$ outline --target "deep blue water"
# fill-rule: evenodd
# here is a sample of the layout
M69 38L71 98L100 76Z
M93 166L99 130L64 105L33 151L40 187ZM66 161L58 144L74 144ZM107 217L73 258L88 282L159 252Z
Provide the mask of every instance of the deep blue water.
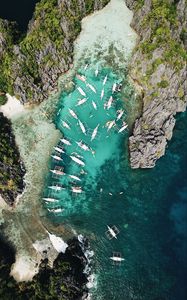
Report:
M0 18L7 19L13 21L17 21L19 29L24 32L25 31L27 30L27 26L29 22L32 17L36 3L40 1L41 0L1 0L0 7Z
M129 165L127 133L120 136L117 132L122 124L117 124L108 135L105 126L105 118L114 119L117 107L113 106L110 112L103 109L103 105L99 97L102 87L102 82L106 74L106 70L100 73L98 78L94 78L93 70L87 70L85 74L88 82L93 84L97 89L97 94L92 93L84 83L74 80L74 84L79 84L89 96L88 104L93 99L97 104L98 110L94 111L89 104L82 110L76 106L80 96L76 88L69 94L62 94L59 100L59 109L56 124L63 134L65 138L70 140L72 144L69 148L65 146L66 154L61 155L64 159L63 165L67 173L80 174L80 169L69 160L69 155L75 150L86 163L85 170L87 174L81 175L83 192L80 196L75 197L69 191L72 183L64 179L56 179L49 177L50 184L59 183L66 185L66 192L49 194L60 202L60 206L66 209L60 216L56 214L52 216L53 221L72 226L78 232L87 236L95 253L93 260L93 270L97 279L97 288L93 291L93 299L114 300L185 300L187 294L186 285L187 271L186 267L187 239L187 125L187 113L178 115L173 138L169 143L165 156L158 161L155 169L141 170L132 170ZM89 130L88 135L84 136L79 127L77 121L70 116L68 112L69 107L74 109L83 123L92 132L96 125L100 122L99 138L91 143ZM89 153L82 153L73 141L83 139L96 151L95 158ZM120 231L118 239L109 241L105 234L107 224L117 226ZM119 266L113 266L109 258L114 251L119 251L126 260ZM105 101L109 98L112 81L117 79L111 73L107 84ZM130 102L133 95L130 91L130 87L126 82L126 99ZM72 130L62 128L62 120L67 120ZM121 107L125 109L125 104L116 99ZM48 209L55 204L47 204ZM49 195L46 188L45 197Z

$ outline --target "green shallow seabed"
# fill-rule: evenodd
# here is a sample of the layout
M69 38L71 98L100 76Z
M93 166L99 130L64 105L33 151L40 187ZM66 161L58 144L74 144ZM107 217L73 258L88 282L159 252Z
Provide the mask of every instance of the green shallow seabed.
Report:
M185 164L187 160L186 154L187 144L185 137L187 136L187 122L185 114L181 115L177 124L176 132L165 157L160 160L155 168L151 170L133 170L129 167L128 154L128 132L121 134L117 132L122 125L122 121L117 122L117 125L108 132L105 126L106 121L116 119L116 110L121 109L126 110L126 102L133 102L134 96L131 86L127 82L123 82L125 101L120 100L120 93L114 94L115 104L110 110L103 109L103 103L109 99L113 83L121 81L120 77L113 73L110 69L100 68L98 76L93 75L95 70L90 67L86 70L79 70L97 90L97 94L93 93L82 81L74 78L75 89L68 93L62 93L55 122L62 133L73 145L64 147L63 162L57 165L64 165L65 174L81 175L81 184L72 182L67 175L62 176L56 179L49 174L44 196L59 199L58 206L66 209L60 214L48 214L54 222L72 226L78 232L87 236L95 253L93 260L93 269L97 283L96 288L92 289L93 299L114 300L126 300L135 299L152 300L185 299L185 280L186 270L183 266L186 259L185 252L186 225L185 221L187 180ZM115 225L119 228L120 232L117 240L108 240L105 235L106 225ZM113 266L109 258L113 251L119 251L125 259L121 266ZM70 116L68 108L74 109L87 131L86 136L82 133L76 119ZM69 156L73 151L82 156L81 160L85 162L86 167L82 168L72 161ZM82 98L76 87L77 85L82 87L89 99L80 107L76 106L78 99ZM74 141L85 141L95 152L95 156L90 152L83 152ZM53 183L60 183L66 187L65 191L55 193L46 188ZM70 190L73 184L82 186L83 193L77 196L73 195ZM101 101L100 96L103 85L105 74L109 74L105 87L105 97ZM90 141L93 130L99 123L98 134L94 141ZM67 121L72 130L63 128L62 120ZM91 103L92 99L97 105L97 110L94 109ZM52 208L55 204L47 204L45 208ZM51 161L50 169L58 163ZM80 170L84 168L85 174L80 174ZM126 120L125 114L122 120Z

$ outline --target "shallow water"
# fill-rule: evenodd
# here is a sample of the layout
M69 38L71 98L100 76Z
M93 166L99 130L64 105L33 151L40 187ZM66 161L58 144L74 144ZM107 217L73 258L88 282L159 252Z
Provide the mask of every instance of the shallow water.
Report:
M174 134L174 138L170 143L165 157L158 161L157 166L151 170L133 170L129 168L127 139L128 133L122 134L118 133L122 120L108 132L104 126L108 120L116 119L116 111L120 108L126 109L126 103L120 100L120 94L116 94L115 104L110 110L103 109L103 102L110 98L112 84L121 79L109 69L101 69L97 78L94 74L94 69L89 68L85 71L79 70L87 77L87 81L97 89L97 94L93 93L86 84L74 78L75 88L70 94L62 93L60 100L55 124L72 144L71 146L65 146L64 162L58 165L64 165L65 175L58 179L53 179L50 173L47 183L61 183L67 190L60 192L50 192L46 186L45 195L59 200L58 206L65 208L64 212L58 214L50 213L53 222L71 225L77 232L88 236L95 254L93 260L93 271L96 275L97 287L92 290L93 299L117 299L121 300L136 299L150 300L173 299L185 300L186 250L186 207L187 176L185 167L187 160L186 152L187 148L187 121L186 114L180 114ZM116 225L120 231L118 239L108 240L105 234L107 229L106 225ZM114 251L120 252L125 259L121 266L113 266L109 258ZM81 168L68 157L73 152L77 152L85 163L85 167ZM81 86L89 99L81 107L75 106L81 97L76 85ZM74 141L83 141L95 151L94 155L90 152L85 152L78 147ZM87 133L83 134L77 121L69 113L69 108L74 110L86 129ZM70 191L72 184L82 186L83 194L74 197ZM100 94L103 87L103 79L108 73L108 79L105 88L106 93L104 99L100 100ZM81 183L72 183L67 174L72 174L81 177ZM91 142L90 140L93 129L99 124L97 139ZM71 130L62 128L62 119L70 124ZM125 101L132 101L127 91L131 88L129 84L126 89L128 96ZM92 100L97 104L97 110L93 109ZM80 175L80 169L84 169L86 174ZM49 203L46 207L50 208L55 205ZM52 168L57 164L52 160ZM122 119L126 120L126 114Z
M86 59L91 60L96 62L101 61L109 60L110 64L116 63L120 66L124 66L125 62L129 57L135 45L137 35L130 25L133 15L132 11L128 9L124 0L112 0L101 10L95 12L82 20L81 25L81 33L76 40L74 44L74 65L80 64L80 60L84 62Z
M61 157L64 162L59 162L53 159L52 162L52 170L56 166L64 166L65 176L54 176L51 171L50 179L50 185L58 184L62 184L65 190L57 191L46 189L45 197L50 197L61 200L56 206L62 206L66 210L61 214L66 217L73 214L77 215L81 213L85 214L85 212L90 213L89 202L91 205L93 194L97 197L101 194L100 189L103 189L102 184L97 184L101 179L100 170L103 165L111 159L119 159L121 138L127 131L118 134L119 129L121 128L126 115L125 110L125 103L123 104L119 97L119 93L112 93L112 88L114 83L120 83L120 79L108 69L99 69L99 75L95 77L95 70L90 68L87 71L80 70L80 74L84 75L87 79L86 83L77 78L74 79L74 89L70 94L63 93L60 100L56 120L57 127L71 144L67 146L60 142L57 146L62 146L65 152ZM80 196L72 197L71 187L81 185L83 192ZM124 110L123 118L116 120L115 126L110 129L107 126L107 122L111 122L116 119L120 109ZM70 158L70 155L77 156L85 165L84 167L80 166ZM81 141L89 147L86 152L76 143ZM112 95L113 101L111 109L104 108ZM77 87L81 87L87 96L82 97ZM68 109L72 109L76 114L78 119L72 117ZM79 182L70 178L69 175L78 176L81 181ZM92 141L92 135L95 128L98 128L96 136ZM86 102L79 106L78 101L85 98ZM47 203L47 209L53 207L55 203ZM70 127L70 129L64 127L62 121L65 121ZM87 85L89 84L95 88L96 93ZM101 100L102 89L105 94ZM53 154L60 155L55 150ZM103 82L107 76L106 84ZM81 131L81 123L84 127Z

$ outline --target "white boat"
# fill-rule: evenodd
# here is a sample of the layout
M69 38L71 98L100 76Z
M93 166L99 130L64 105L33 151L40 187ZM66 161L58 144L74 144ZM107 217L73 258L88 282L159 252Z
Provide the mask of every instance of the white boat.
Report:
M86 94L81 87L79 87L77 88L80 93L82 96L86 96Z
M72 189L72 192L77 193L82 193L82 188L80 187L72 187L71 191Z
M107 233L109 233L110 239L114 238L117 239L117 235L119 232L119 231L115 225L111 227L107 225L108 230Z
M116 90L117 85L118 84L114 83L112 88L112 92L113 94Z
M112 105L113 100L114 100L112 96L111 95L106 105L107 109L110 109Z
M95 93L97 93L95 87L94 87L90 84L88 82L87 86Z
M107 124L108 129L106 130L109 131L115 124L115 120L111 121L108 121Z
M82 180L78 177L74 175L69 175L69 177L78 181L80 181Z
M124 258L116 256L113 256L109 258L115 262L120 262L126 260Z
M124 131L128 126L125 122L123 122L123 126L121 128L118 132L119 133Z
M55 146L57 147L54 147L55 150L60 153L64 153L63 149L59 147Z
M87 98L82 98L84 99L80 99L76 105L77 106L79 106L83 104L87 101Z
M98 67L95 71L95 76L97 77L99 72Z
M51 169L50 171L54 174L59 175L65 175L65 173L63 171L55 169Z
M83 82L86 82L86 77L84 75L76 74L76 77Z
M61 142L67 145L71 145L71 144L68 140L63 138L64 139L60 139Z
M49 213L50 212L59 213L64 211L64 208L48 208Z
M76 142L78 146L82 149L86 151L89 151L90 149L86 144L82 143L82 141L78 142Z
M63 109L61 108L60 108L57 113L57 117L59 115L61 110Z
M59 200L58 199L50 198L43 198L44 201L49 202L58 202Z
M84 157L75 152L70 153L72 154L79 158L83 158Z
M90 64L86 64L84 68L85 71L88 67L89 65Z
M79 119L78 121L79 125L83 133L86 134L86 130L83 124Z
M107 103L104 103L104 109L107 109Z
M112 258L111 256L110 258L113 262L114 263L120 265L121 262L125 260L121 255L121 253L119 252L113 252Z
M103 85L105 85L107 80L108 76L106 75L103 81Z
M101 97L101 101L103 99L104 95L104 89L102 89L100 99Z
M93 155L95 153L90 147L83 143L82 142L81 140L80 142L76 142L79 147L85 151L91 151Z
M57 185L53 186L48 186L48 188L56 191L64 190L66 188L64 188L60 186Z
M70 156L71 159L80 165L85 166L85 163L78 158L74 156Z
M124 113L124 111L122 110L118 110L118 114L119 113L117 117L117 121L120 120Z
M51 155L52 158L59 161L63 161L64 160L60 157L56 155Z
M92 100L92 104L95 110L97 110L97 106L95 102L93 101Z
M62 121L63 128L64 127L68 129L70 129L70 126L64 121Z
M75 112L71 109L69 109L69 112L73 118L78 119L78 118Z
M94 140L97 134L98 130L98 128L100 124L98 124L95 129L94 129L91 137L91 141Z

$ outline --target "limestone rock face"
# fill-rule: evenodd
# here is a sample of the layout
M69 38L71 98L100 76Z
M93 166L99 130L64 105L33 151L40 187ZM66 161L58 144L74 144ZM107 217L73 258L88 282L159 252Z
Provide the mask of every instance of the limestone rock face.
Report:
M142 95L143 107L141 117L135 121L134 127L132 135L129 139L130 163L132 168L150 168L154 167L157 160L165 154L166 142L172 138L173 129L175 125L175 119L174 117L177 112L182 112L186 110L187 102L187 79L186 65L185 60L178 68L176 57L177 53L173 51L171 47L176 43L177 47L185 47L187 43L184 29L187 24L185 0L174 1L170 1L170 5L176 5L175 9L176 11L174 25L168 23L168 31L171 37L165 43L161 42L156 45L150 53L146 54L142 51L141 45L144 43L144 46L149 47L145 42L148 41L154 45L158 36L154 37L153 32L153 28L146 23L145 18L148 18L153 9L153 0L145 0L143 6L137 9L136 5L138 1L126 0L128 7L134 11L134 17L131 25L137 32L139 36L138 44L132 56L130 74L132 80L140 85L142 89ZM171 53L171 63L167 59L167 53ZM158 25L156 33L163 31ZM155 18L155 25L157 21Z
M0 19L0 58L1 60L2 56L7 49L8 45L8 39L12 37L9 36L10 27L12 25L13 27L14 23L15 22L8 22L10 21Z

